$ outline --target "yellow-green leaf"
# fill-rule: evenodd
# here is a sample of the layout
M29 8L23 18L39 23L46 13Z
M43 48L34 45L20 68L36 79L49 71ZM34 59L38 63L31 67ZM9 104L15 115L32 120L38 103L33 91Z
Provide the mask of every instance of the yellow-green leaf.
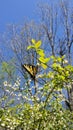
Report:
M40 57L39 60L40 62L45 63L45 58L44 57Z
M39 41L35 43L35 47L36 49L40 47L42 42L41 41L40 39Z
M50 59L51 58L47 58L41 57L40 56L39 61L43 63L47 63Z
M30 41L34 44L37 42L35 41L37 40L33 39Z
M45 55L44 50L40 49L38 49L37 52L40 56L44 57Z
M41 63L41 65L43 69L47 69L47 65L43 63Z
M45 58L45 62L48 62L50 59L51 58Z
M34 48L34 46L29 46L28 45L27 50Z

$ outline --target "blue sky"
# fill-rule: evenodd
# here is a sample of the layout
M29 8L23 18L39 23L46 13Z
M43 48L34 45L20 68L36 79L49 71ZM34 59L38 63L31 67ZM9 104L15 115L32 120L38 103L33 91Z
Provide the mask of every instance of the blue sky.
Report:
M48 0L0 0L0 32L3 32L5 29L7 24L12 24L10 23L16 24L14 23L19 23L19 24L24 22L25 18L29 18L29 20L32 19L30 20L35 19L36 19L37 16L34 15L38 14L36 12L37 4L40 2L46 2L47 1L48 3Z
M12 24L18 23L16 24L20 23L19 24L23 23L26 18L29 18L29 20L33 20L32 19L36 20L37 16L37 12L36 14L37 8L37 4L42 2L46 3L44 2L49 2L47 3L52 2L54 3L56 1L58 4L59 0L4 0L0 0L0 32L1 32L5 31L6 25L9 24L14 23ZM72 3L73 3L72 0L70 0L71 2Z
M33 15L33 11L35 7L34 8L35 4L34 0L30 0L32 1L32 5L31 2L29 4L29 0L0 0L0 31L4 30L4 29L7 23L8 24L13 23L17 23L23 21L24 19L24 17L29 17L29 15L32 19Z

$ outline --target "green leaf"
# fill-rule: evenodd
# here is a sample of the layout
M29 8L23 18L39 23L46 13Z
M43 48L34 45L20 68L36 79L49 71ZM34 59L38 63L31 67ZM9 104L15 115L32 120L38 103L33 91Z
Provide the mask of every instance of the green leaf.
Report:
M45 62L49 62L50 58L45 58Z
M41 63L41 65L43 69L47 69L47 65L43 63Z
M29 46L28 45L27 50L34 48L34 46Z
M42 43L40 39L39 41L35 43L35 48L38 49L41 45Z
M35 41L37 40L33 39L31 40L32 44L35 44L37 42Z
M41 57L40 56L39 61L43 63L47 63L50 59L51 58L47 58Z
M40 49L38 49L37 52L40 56L44 57L45 55L44 50Z

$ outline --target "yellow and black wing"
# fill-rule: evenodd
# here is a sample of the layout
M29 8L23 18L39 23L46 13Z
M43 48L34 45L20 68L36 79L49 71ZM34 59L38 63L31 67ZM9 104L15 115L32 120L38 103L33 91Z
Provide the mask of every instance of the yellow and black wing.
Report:
M33 65L27 64L23 64L22 67L30 74L31 78L33 78L34 79L37 73L38 69L38 67Z

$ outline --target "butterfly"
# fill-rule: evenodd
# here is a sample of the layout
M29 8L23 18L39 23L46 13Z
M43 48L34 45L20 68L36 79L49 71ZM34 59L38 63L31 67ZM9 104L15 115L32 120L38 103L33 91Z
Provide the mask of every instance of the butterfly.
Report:
M30 75L33 80L35 80L35 76L36 76L38 70L38 66L33 65L29 64L22 64L22 66L21 64L22 68L24 68Z

